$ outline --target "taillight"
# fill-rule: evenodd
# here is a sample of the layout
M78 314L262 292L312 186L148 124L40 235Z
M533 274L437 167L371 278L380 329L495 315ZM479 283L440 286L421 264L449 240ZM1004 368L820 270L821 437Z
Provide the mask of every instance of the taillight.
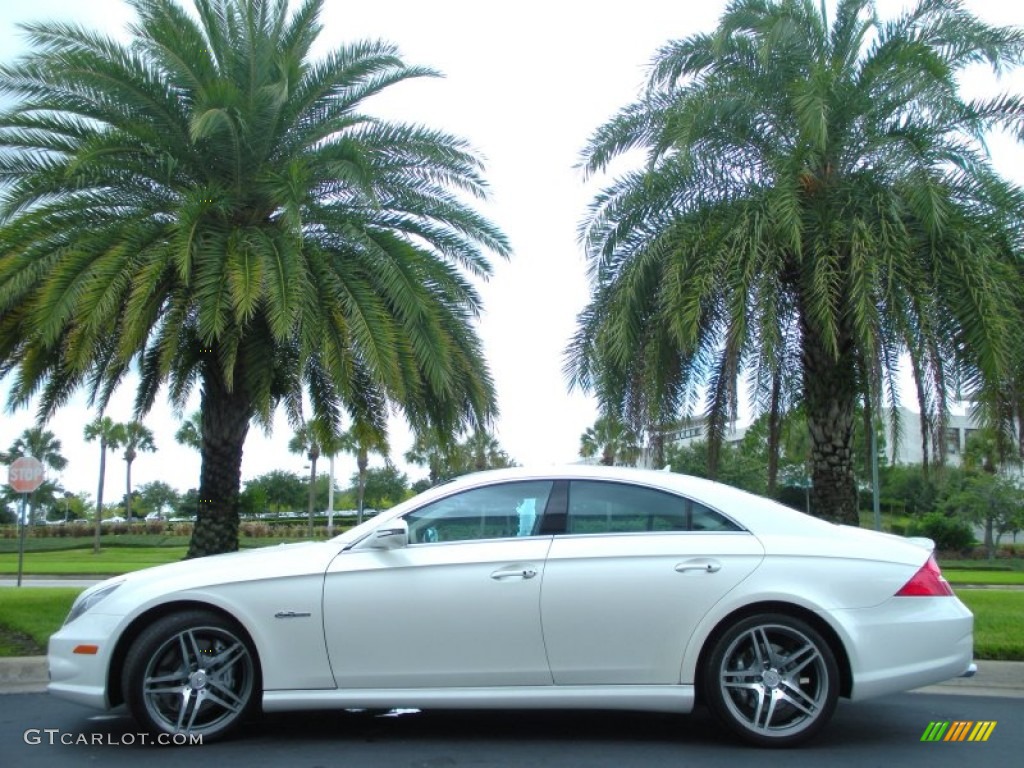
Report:
M926 562L902 588L897 592L895 596L951 596L955 594L943 575L933 555Z

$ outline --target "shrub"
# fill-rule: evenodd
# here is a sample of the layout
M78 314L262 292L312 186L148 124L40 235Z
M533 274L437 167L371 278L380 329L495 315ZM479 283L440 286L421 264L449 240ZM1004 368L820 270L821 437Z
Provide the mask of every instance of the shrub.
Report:
M937 550L962 552L971 548L974 544L974 536L972 528L964 521L935 512L927 514L920 519L912 522L907 529L907 536L923 536L931 539L935 542Z

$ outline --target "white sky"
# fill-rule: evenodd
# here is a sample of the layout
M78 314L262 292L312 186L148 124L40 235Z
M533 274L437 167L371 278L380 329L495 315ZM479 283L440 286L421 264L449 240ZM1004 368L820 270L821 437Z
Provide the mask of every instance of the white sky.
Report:
M467 138L485 159L493 198L479 208L510 237L515 253L509 262L496 262L494 278L481 289L486 309L479 328L497 390L501 414L494 430L503 447L521 464L546 464L576 460L580 434L593 422L597 412L592 398L568 393L562 373L563 353L589 292L575 230L600 182L584 184L573 164L592 131L637 96L650 57L665 41L713 29L726 4L723 0L676 2L637 0L620 4L579 0L524 0L503 4L473 0L389 0L377 4L326 0L320 50L367 37L397 42L406 62L440 69L446 78L412 81L368 103L365 111L445 129ZM122 0L0 0L0 60L9 61L25 49L15 24L33 20L71 20L117 35L131 17ZM172 439L179 422L162 400L145 420L156 436L157 454L141 454L133 465L133 488L159 478L182 490L198 485L199 457ZM82 440L83 426L95 416L80 396L48 425L62 441L69 465L60 478L67 490L95 494L98 468L97 447ZM243 480L277 468L301 473L305 460L286 451L291 431L280 412L271 438L251 428L243 460ZM968 6L989 23L1024 25L1024 3L968 0ZM1024 182L1024 151L1007 140L993 140L995 165L1005 174ZM35 420L31 409L14 413L0 412L0 447L5 448ZM415 480L426 473L402 460L412 439L400 421L392 423L392 458ZM134 388L121 390L106 413L116 420L129 421ZM108 461L106 498L118 498L124 473L122 461ZM340 455L336 473L342 486L355 469L354 459ZM879 0L881 15L889 15L903 4L896 0ZM971 79L969 89L992 84L988 70ZM1024 92L1024 78L1017 72L1008 88ZM7 387L0 381L0 405L6 401Z

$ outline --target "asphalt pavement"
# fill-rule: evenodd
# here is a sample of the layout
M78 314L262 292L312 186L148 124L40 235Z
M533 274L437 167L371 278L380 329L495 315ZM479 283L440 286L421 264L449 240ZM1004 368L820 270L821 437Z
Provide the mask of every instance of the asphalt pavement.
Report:
M745 765L783 765L787 768L868 768L874 766L909 768L1018 768L1024 749L1024 699L953 695L901 694L856 703L840 702L834 717L818 737L800 748L781 751L756 750L740 745L702 708L685 717L656 713L575 711L328 711L273 713L246 722L234 736L219 742L167 748L154 746L125 713L102 713L42 693L0 696L0 762L13 768L81 768L89 764L106 768L177 768L194 762L228 768L525 768L622 768L627 765L648 768L734 768ZM989 724L985 741L922 741L922 737L943 720Z

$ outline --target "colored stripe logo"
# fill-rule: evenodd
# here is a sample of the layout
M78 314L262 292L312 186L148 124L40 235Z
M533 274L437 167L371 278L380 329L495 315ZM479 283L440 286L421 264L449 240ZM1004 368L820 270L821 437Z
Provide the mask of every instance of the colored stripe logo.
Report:
M988 741L998 721L932 721L926 728L920 740L924 742L935 742L939 741L952 742L961 742L966 741L979 742Z

